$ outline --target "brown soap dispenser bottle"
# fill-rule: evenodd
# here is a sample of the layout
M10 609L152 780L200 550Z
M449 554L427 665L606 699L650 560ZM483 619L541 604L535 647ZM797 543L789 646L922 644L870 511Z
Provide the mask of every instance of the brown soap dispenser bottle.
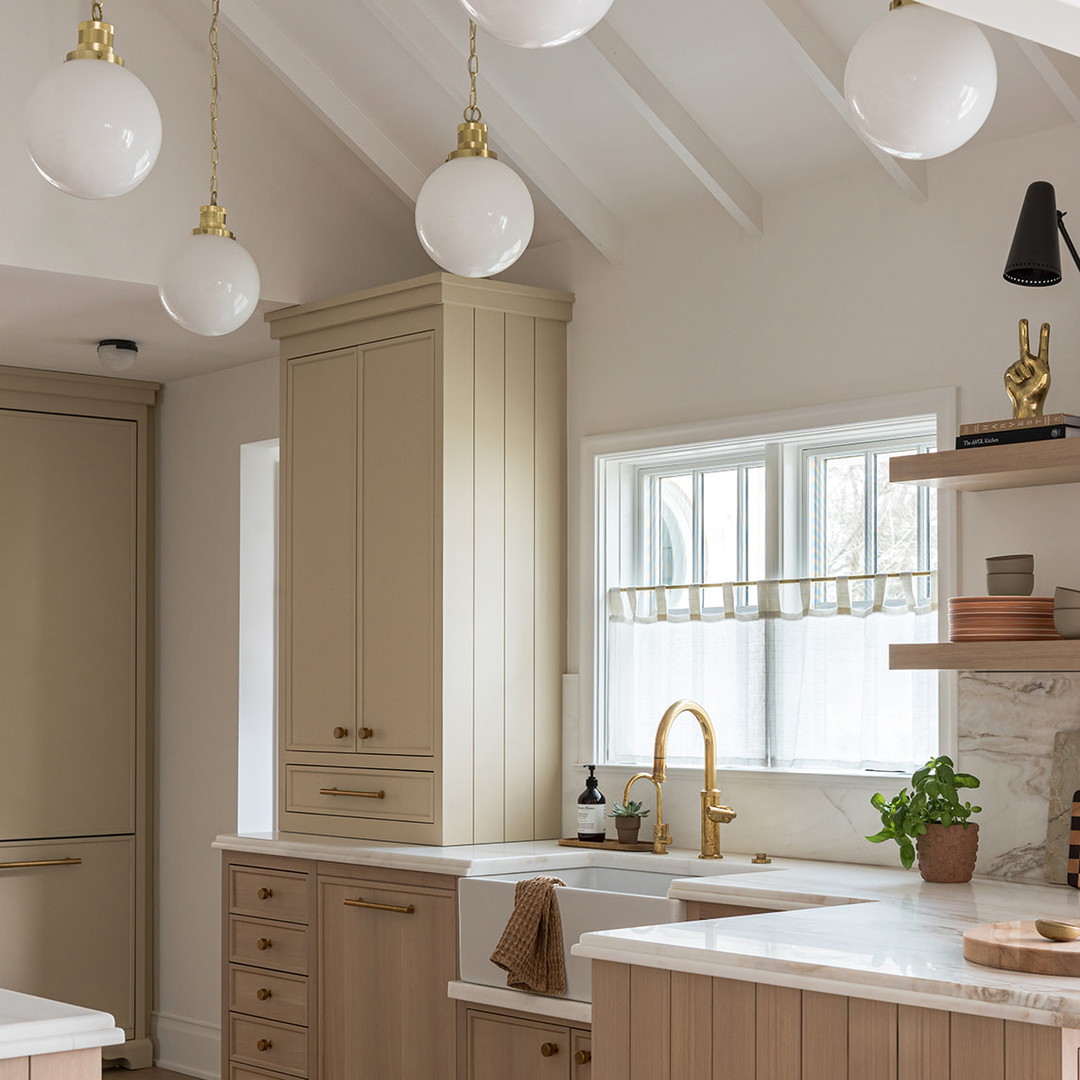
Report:
M590 775L588 776L585 789L578 798L577 815L578 826L577 839L584 842L603 842L605 838L605 823L604 819L606 800L598 788L598 782L595 776L595 765L587 765Z

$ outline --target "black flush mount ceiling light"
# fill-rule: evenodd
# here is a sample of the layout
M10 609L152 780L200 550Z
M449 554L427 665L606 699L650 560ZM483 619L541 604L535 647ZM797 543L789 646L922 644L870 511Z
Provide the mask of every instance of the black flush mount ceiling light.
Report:
M1080 271L1080 258L1063 221L1066 212L1057 210L1054 186L1047 181L1036 181L1028 186L1003 275L1006 281L1022 286L1041 287L1056 285L1062 280L1058 233L1062 236L1075 263Z

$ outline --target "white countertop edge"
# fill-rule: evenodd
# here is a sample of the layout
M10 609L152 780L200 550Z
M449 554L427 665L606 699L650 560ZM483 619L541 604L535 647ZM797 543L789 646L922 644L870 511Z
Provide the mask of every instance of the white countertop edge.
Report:
M533 994L508 988L494 987L454 980L448 984L448 997L465 1002L510 1010L577 1023L592 1024L591 1004L587 1002Z
M125 1043L125 1032L121 1029L113 1027L79 1032L45 1034L12 1039L0 1039L0 1060L65 1052L77 1050L98 1048Z
M570 949L573 955L603 961L704 975L734 980L880 1001L1063 1028L1080 1028L1080 1015L978 998L972 998L922 990L907 990L877 981L859 982L838 977L817 977L794 972L726 963L717 956L701 959L684 950L652 953L596 944L585 937ZM762 957L747 957L754 963L760 965Z

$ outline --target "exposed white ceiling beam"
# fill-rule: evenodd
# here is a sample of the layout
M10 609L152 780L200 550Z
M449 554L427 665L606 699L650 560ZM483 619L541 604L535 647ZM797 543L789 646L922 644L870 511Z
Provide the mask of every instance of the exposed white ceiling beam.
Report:
M426 176L393 142L380 128L378 124L321 71L315 63L251 0L227 0L222 6L222 18L294 91L342 137L346 144L410 205L414 204Z
M922 0L930 6L1051 47L1080 56L1080 7L1075 0Z
M1071 69L1061 62L1067 57L1054 57L1044 46L1025 38L1015 38L1017 43L1026 55L1033 66L1076 123L1080 124L1080 81L1077 74L1075 58L1071 63Z
M668 146L680 160L747 233L758 236L762 233L762 197L641 59L612 27L609 20L602 20L586 38L600 55L604 67L623 96Z
M623 226L566 163L562 161L499 91L481 76L478 80L485 109L498 116L497 141L499 146L596 249L612 263L621 263L623 256ZM465 90L464 52L423 12L407 0L359 0L385 28L453 98L462 100ZM448 127L448 151L452 146L453 128ZM461 12L457 11L460 27L466 26Z
M834 43L827 37L798 0L751 0L773 23L795 60L828 102L859 137L895 183L912 199L921 201L926 199L926 172L924 163L907 161L890 155L866 140L855 123L843 91L845 59Z

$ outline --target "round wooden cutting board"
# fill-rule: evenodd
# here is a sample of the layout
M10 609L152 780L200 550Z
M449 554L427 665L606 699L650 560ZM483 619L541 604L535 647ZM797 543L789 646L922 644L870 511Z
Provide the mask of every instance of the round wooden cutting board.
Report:
M987 966L1036 974L1064 976L1080 976L1080 940L1056 942L1045 939L1036 931L1034 921L1014 921L986 924L969 929L963 933L963 952L966 959Z

